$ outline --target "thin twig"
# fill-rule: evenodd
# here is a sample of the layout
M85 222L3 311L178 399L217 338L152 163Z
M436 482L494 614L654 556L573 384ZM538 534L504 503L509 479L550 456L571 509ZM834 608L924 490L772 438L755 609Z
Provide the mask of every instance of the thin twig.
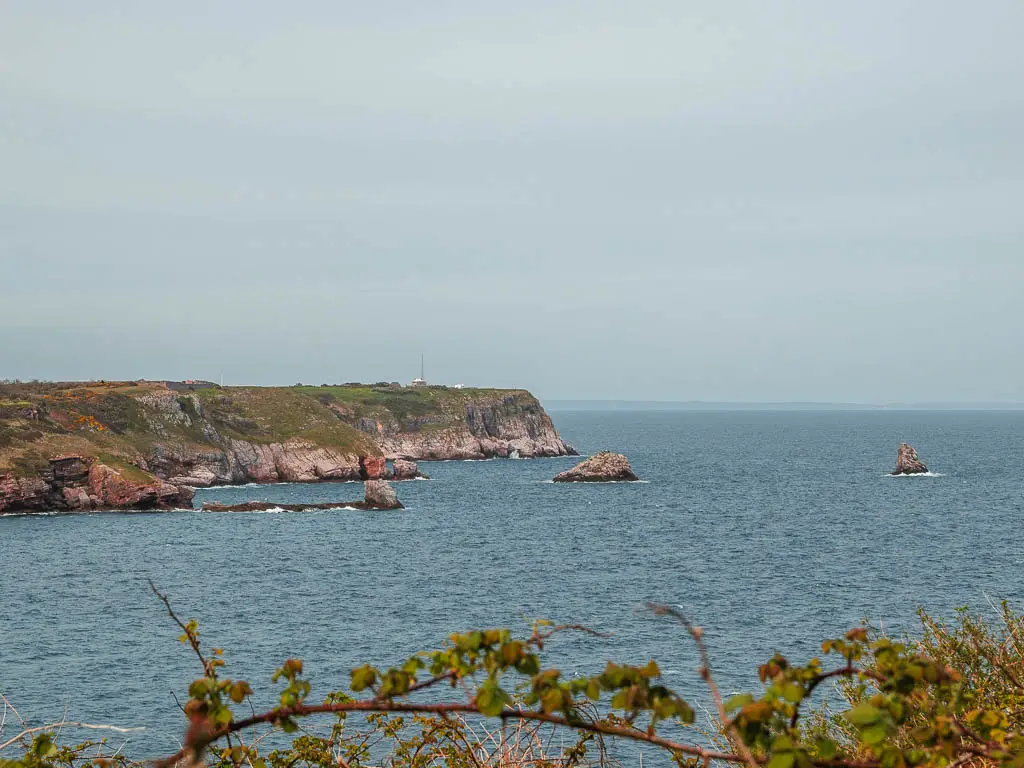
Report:
M149 584L152 591L160 601L164 604L171 619L182 629L189 644L202 664L206 675L216 679L216 672L215 668L211 667L209 662L201 651L199 639L195 634L175 613L171 605L168 597L160 592L153 581L149 580Z
M22 717L15 707L11 703L1 692L0 695L0 700L2 700L5 705L5 708L9 708L17 717L22 726L26 725L26 721Z
M109 730L121 733L129 733L145 730L144 727L137 727L127 728L109 725L97 724L93 724L71 721L61 721L42 726L25 729L15 736L7 741L0 744L0 751L14 744L32 734L55 730L65 726L97 730Z
M758 764L747 746L734 722L730 719L724 705L723 699L711 671L709 656L706 645L703 639L703 630L693 624L679 611L666 604L648 603L648 608L658 615L668 615L680 622L690 635L698 649L701 662L701 666L698 672L707 685L710 691L723 726L732 734L733 747L738 749L748 768L757 768Z

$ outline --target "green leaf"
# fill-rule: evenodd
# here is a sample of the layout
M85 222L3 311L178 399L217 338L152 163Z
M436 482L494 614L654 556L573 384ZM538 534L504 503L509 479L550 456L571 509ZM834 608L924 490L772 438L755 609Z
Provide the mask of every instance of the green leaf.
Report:
M543 711L548 714L560 708L563 703L562 691L558 688L551 688L541 695L541 706Z
M519 659L515 664L516 670L525 675L532 676L540 673L540 663L538 657L534 654L529 654Z
M45 758L50 757L58 751L57 745L53 742L51 734L47 733L37 737L33 746L33 750L38 757Z
M376 670L369 665L365 665L351 670L351 689L357 693L368 688L376 682Z
M241 703L247 695L251 695L253 692L248 683L244 681L234 681L230 687L229 696L234 703Z
M803 700L805 693L803 687L795 683L790 682L783 685L782 690L782 694L785 699L793 703L798 703Z
M888 729L884 723L877 723L863 729L860 734L861 740L866 744L874 746L882 743L887 738Z
M854 725L863 727L871 725L877 722L881 719L883 713L878 708L866 703L861 703L845 713L845 717Z
M787 735L781 734L776 736L772 742L772 751L778 753L791 751L794 749L794 745L791 739Z
M503 709L506 703L511 702L511 697L497 685L495 681L487 681L479 690L476 697L476 704L481 713L487 716L491 717L499 715Z
M792 751L787 751L774 754L767 764L765 768L792 768L795 762L796 754Z
M816 741L816 747L818 755L823 759L833 759L839 750L836 743L830 739L821 738Z
M754 702L754 697L748 693L732 695L725 703L726 710L730 712L739 709L748 704Z
M654 660L650 660L648 664L638 670L639 674L645 677L649 678L660 677L660 671L657 664Z

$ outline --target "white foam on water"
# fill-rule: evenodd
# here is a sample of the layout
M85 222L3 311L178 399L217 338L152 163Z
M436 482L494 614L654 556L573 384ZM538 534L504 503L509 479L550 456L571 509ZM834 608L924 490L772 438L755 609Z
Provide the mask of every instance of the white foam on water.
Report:
M559 485L565 485L570 486L574 485L585 486L596 486L622 484L629 485L646 484L650 484L650 480L637 480L633 481L586 481L560 482ZM542 483L554 484L555 480L543 480Z
M904 474L890 474L888 473L882 477L898 478L903 477L929 477L934 478L946 476L942 473L938 473L929 471L924 473Z
M279 514L287 511L280 507L274 507L264 510L208 510L207 514L211 513L216 514L220 513L225 514Z

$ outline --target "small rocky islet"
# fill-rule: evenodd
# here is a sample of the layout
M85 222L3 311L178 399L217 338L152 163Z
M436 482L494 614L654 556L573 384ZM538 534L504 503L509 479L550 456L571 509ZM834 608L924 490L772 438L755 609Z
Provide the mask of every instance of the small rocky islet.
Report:
M902 443L899 447L897 457L897 464L895 470L889 473L893 476L906 475L925 474L929 473L927 466L921 461L915 449L910 445L906 443Z
M557 483L582 483L635 482L639 479L632 469L628 460L624 455L609 451L603 451L584 460L571 469L556 475L552 480Z

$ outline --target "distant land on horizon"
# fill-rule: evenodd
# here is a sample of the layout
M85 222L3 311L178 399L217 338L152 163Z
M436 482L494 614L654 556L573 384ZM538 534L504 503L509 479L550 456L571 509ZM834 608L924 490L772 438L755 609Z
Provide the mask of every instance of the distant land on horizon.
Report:
M980 402L936 402L880 404L828 402L763 402L610 400L604 399L586 400L542 399L542 403L548 411L569 411L573 410L592 411L690 410L695 411L828 411L889 410L941 411L974 410L1015 411L1024 410L1024 403Z

